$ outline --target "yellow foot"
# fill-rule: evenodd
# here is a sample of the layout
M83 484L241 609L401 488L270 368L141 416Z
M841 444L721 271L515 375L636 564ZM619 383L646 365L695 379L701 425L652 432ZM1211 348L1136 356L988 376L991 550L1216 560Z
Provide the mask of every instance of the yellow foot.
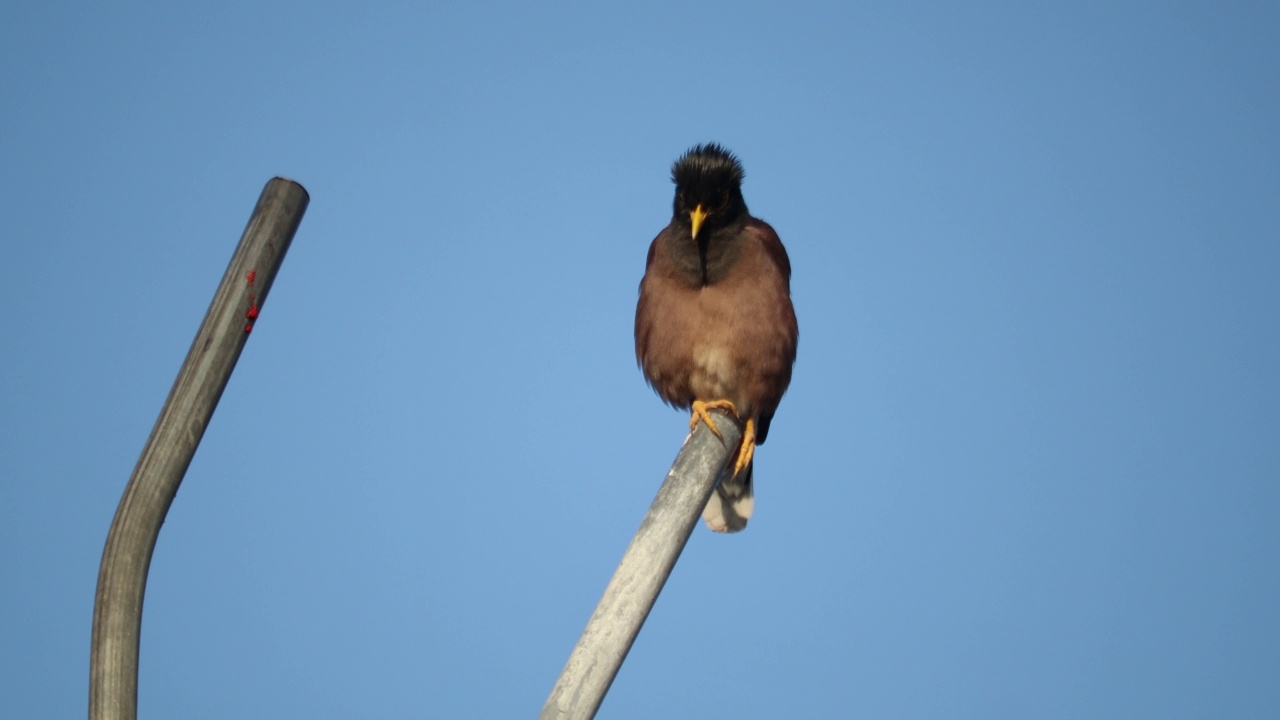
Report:
M710 415L708 410L715 409L727 409L736 416L737 412L732 402L726 399L707 401L695 400L692 404L692 416L690 422L690 432L694 430L699 421L705 422L711 431L719 438L723 438Z
M754 418L748 418L745 425L738 454L733 473L735 477L741 473L743 469L749 465L753 457L756 443L755 423Z

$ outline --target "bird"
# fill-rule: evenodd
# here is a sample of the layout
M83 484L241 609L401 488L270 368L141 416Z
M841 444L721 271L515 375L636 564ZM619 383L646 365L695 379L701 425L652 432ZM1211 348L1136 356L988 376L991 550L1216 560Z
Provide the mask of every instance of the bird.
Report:
M704 523L714 532L742 531L754 510L753 467L755 447L765 443L777 408L790 383L798 346L798 326L790 292L791 263L779 236L769 224L751 215L742 195L743 165L735 155L715 142L690 147L671 167L675 191L671 221L654 239L649 248L635 315L635 353L646 381L667 405L691 412L690 431L703 421L719 437L710 409L730 410L742 427L742 442L703 511Z

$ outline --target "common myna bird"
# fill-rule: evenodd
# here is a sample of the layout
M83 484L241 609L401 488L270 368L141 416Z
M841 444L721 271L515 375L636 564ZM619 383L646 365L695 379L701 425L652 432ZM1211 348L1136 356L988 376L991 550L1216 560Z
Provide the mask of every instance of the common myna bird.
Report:
M744 528L753 511L752 463L755 446L765 442L774 413L789 384L797 349L798 327L790 296L790 264L786 251L773 227L749 214L741 192L743 169L737 158L716 143L692 147L673 165L672 178L676 186L673 218L651 243L640 289L635 324L636 357L647 381L669 406L691 410L690 430L701 421L720 434L708 412L712 407L730 410L743 424L742 441L734 459L702 513L707 526L718 532L735 532Z

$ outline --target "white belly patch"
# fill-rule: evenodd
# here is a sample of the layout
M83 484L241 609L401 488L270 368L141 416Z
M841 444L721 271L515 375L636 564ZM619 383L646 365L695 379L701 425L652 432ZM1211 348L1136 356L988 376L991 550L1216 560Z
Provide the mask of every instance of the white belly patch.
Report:
M729 399L729 389L736 386L735 368L730 355L719 346L701 345L694 350L691 383L693 391L698 398L706 400L717 399Z

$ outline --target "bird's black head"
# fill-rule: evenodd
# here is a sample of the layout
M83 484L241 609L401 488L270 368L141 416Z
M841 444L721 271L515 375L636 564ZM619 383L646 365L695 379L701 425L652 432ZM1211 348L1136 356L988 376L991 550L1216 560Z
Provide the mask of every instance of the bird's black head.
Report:
M715 142L693 147L677 160L673 167L672 178L676 186L674 205L674 219L681 225L690 227L692 237L696 240L704 233L709 234L716 229L730 224L746 214L747 209L740 189L744 174L740 160Z

